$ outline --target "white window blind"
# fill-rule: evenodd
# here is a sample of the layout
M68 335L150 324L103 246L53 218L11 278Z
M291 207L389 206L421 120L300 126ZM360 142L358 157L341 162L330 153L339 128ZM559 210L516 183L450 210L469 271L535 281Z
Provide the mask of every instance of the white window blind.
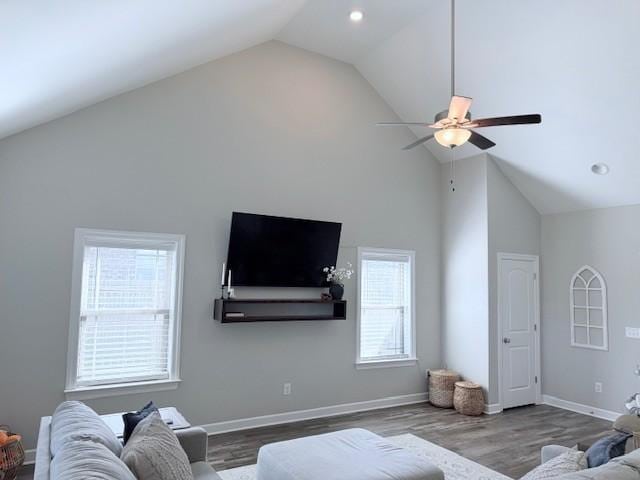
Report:
M178 259L179 241L165 241L156 234L146 240L143 233L128 237L126 233L117 234L113 231L111 235L84 235L81 248L82 264L79 304L76 365L72 387L84 387L170 379L175 375L174 358L178 310L177 305L179 265Z
M363 249L360 254L360 273L359 360L363 362L381 360L405 359L414 357L413 346L413 309L412 294L413 290L412 279L412 252L402 253L379 250L371 251Z

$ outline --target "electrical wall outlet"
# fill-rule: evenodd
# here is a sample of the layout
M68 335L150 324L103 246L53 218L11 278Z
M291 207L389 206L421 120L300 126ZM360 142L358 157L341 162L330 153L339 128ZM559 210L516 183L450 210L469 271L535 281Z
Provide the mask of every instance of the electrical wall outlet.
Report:
M292 387L291 383L284 383L283 386L283 395L287 396L290 395L291 395L291 387Z
M626 327L625 330L625 334L627 338L631 338L640 339L640 328L632 327Z
M603 386L601 382L595 382L594 386L595 388L595 392L598 393L602 393L602 390Z

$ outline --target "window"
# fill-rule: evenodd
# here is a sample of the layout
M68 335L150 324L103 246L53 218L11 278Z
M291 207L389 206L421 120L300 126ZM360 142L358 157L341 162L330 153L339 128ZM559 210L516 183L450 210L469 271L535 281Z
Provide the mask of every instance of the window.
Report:
M184 252L184 236L176 235L118 232L77 229L75 237L72 289L71 322L66 393L71 397L80 398L102 396L101 392L119 387L136 392L154 388L177 388L181 302L182 268Z
M587 266L582 266L572 278L570 286L571 339L572 346L603 350L608 350L607 311L607 305L606 286L603 278L594 268Z
M358 324L358 346L357 365L362 367L373 366L398 366L415 364L415 321L414 292L414 252L383 249L358 248L358 291L359 301Z

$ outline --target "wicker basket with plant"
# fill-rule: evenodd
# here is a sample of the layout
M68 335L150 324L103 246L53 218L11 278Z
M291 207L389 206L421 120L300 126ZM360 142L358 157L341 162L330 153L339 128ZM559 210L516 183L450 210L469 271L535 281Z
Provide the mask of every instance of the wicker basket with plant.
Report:
M21 436L12 432L8 426L0 425L0 480L15 480L19 469L24 462L25 456Z

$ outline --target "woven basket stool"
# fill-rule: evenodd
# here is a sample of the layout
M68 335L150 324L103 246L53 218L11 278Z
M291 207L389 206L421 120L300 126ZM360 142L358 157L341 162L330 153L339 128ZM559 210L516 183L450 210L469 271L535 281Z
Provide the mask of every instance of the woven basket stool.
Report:
M432 405L442 408L452 408L454 404L453 400L455 383L460 380L460 376L455 372L447 370L434 370L428 372L429 376L429 400Z
M455 383L455 388L453 400L456 411L464 415L475 416L483 414L484 408L484 394L481 386L472 382L466 381L459 381Z

